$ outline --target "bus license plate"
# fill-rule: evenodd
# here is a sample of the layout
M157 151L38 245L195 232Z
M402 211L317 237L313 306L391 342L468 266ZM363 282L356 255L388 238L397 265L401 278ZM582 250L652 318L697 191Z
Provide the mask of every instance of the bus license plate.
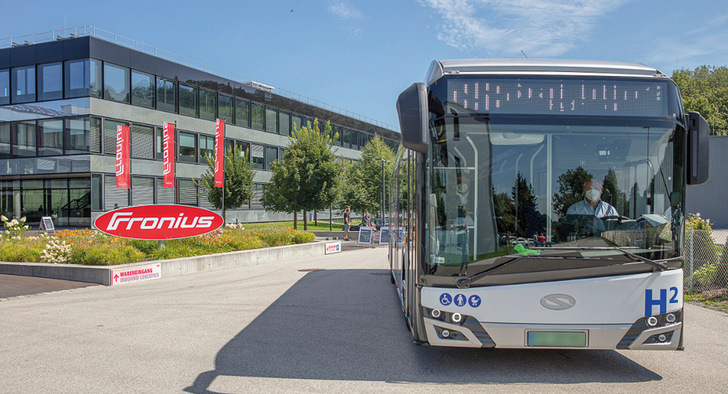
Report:
M545 331L529 331L527 334L527 346L544 347L587 347L586 332L567 332Z

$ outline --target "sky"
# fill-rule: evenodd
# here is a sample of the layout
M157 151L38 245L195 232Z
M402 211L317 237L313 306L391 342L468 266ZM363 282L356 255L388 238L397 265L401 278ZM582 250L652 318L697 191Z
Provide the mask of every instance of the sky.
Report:
M253 80L355 113L399 129L395 103L400 92L415 82L423 82L430 63L436 59L493 58L543 58L604 60L643 63L654 67L669 75L676 69L693 69L699 65L728 66L728 2L721 0L682 1L667 0L374 0L160 1L129 0L113 3L95 1L39 1L0 0L0 6L5 16L0 27L0 39L67 28L89 25L240 75L241 81Z

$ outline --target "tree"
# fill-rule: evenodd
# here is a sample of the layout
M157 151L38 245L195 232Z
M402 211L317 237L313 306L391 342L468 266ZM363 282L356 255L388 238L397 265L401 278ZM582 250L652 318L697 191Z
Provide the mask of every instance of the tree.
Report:
M207 157L208 169L201 177L201 183L207 190L207 200L217 209L222 209L224 219L226 210L238 208L250 200L252 196L253 180L256 172L252 170L252 166L248 159L248 152L243 152L237 147L234 149L227 149L224 154L225 198L225 207L222 206L222 192L223 188L215 187L214 176L214 172L215 162L214 157Z
M586 182L594 177L582 167L578 166L576 169L567 171L559 176L557 181L559 185L559 192L554 195L554 207L556 211L560 216L564 216L570 206L582 200L583 198L583 189Z
M704 65L692 70L681 69L673 72L672 78L680 89L684 107L688 111L698 111L710 123L711 134L722 135L728 134L728 66L717 67Z
M331 136L331 124L327 122L324 130L320 131L317 118L312 124L293 131L289 140L282 162L274 162L271 169L272 175L271 182L267 184L263 198L263 204L267 210L294 214L294 228L298 228L296 217L298 211L303 211L304 217L304 230L308 229L306 212L322 210L330 207L336 199L338 190L337 182L340 176L340 166L336 159L333 149L333 143L338 135Z
M389 181L391 176L395 154L393 150L377 136L376 136L366 144L362 152L361 160L352 165L347 175L342 197L343 204L351 206L352 210L358 212L370 211L378 216L381 211L382 187L382 163L381 159L385 159L384 166L385 206L389 195Z

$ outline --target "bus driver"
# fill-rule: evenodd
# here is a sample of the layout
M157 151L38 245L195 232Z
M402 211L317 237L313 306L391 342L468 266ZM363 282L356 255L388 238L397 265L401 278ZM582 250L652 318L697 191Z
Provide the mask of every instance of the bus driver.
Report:
M567 211L567 215L592 215L598 218L611 217L619 215L615 208L608 203L600 200L603 189L602 183L597 180L590 179L585 182L583 190L584 194L584 199L570 206Z

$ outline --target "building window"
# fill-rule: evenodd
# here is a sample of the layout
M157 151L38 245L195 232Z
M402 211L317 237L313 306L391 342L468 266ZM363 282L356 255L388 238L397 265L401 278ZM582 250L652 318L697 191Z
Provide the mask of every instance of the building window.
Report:
M175 204L175 188L164 188L163 178L159 177L155 179L155 204Z
M245 157L249 159L250 143L243 141L236 141L236 145L237 149L239 149L241 157Z
M36 126L35 122L18 122L14 123L15 131L15 142L13 146L14 156L19 157L31 157L36 156Z
M168 112L174 113L176 104L175 95L174 83L173 81L161 78L157 78L157 92L156 96L157 102L157 109Z
M114 174L106 174L104 177L104 207L106 211L129 206L129 189L120 189L116 188L116 178Z
M126 122L119 122L105 119L103 123L104 133L104 154L115 155L116 153L117 129L118 126L126 126L130 125Z
M249 105L249 101L237 98L235 100L236 104L235 111L235 123L236 125L248 128L250 127L249 118L249 111L250 113Z
M86 119L81 118L79 119L67 119L65 127L68 131L68 135L66 153L71 154L87 153L91 151L91 138L90 119L86 118ZM95 139L97 145L100 138L96 137Z
M136 71L132 71L131 74L132 89L131 94L131 103L134 105L138 105L143 107L152 108L154 104L155 89L154 76L152 75Z
M222 94L218 94L218 118L224 120L226 124L233 124L233 97L224 95Z
M128 68L122 67L107 63L104 63L104 98L107 99L118 102L129 103L129 91L130 71Z
M214 149L215 137L200 135L200 158L202 162L206 162L208 158L214 159Z
M64 121L60 119L58 120L43 120L38 122L40 133L40 156L63 155L63 129Z
M103 202L102 193L102 179L100 174L91 174L91 209L94 211L100 211L103 209L102 200Z
M300 116L296 115L292 115L291 120L292 126L292 130L296 130L295 131L299 130L302 126L302 120Z
M286 112L280 111L279 114L279 130L281 135L285 135L286 136L290 135L291 126L290 123L290 114Z
M262 209L264 208L261 201L264 193L264 189L265 185L263 184L253 183L253 190L250 203L250 209Z
M10 72L7 68L3 70L0 70L0 105L9 104L10 102Z
M153 159L154 147L154 133L155 129L154 127L134 124L130 127L131 139L131 156L135 158Z
M89 62L90 79L89 88L91 97L101 98L103 86L102 81L102 62L98 60L94 59L90 59Z
M200 119L212 120L214 121L216 117L216 92L210 91L203 89L199 89L200 103Z
M265 124L265 109L263 105L255 103L251 103L251 126L253 129L263 131Z
M0 123L0 158L7 158L11 157L11 136L10 129L11 123Z
M197 158L196 151L197 153L196 135L191 133L179 132L178 138L179 142L179 161L189 163L197 163Z
M276 161L278 160L278 148L276 147L266 147L266 169L270 171L272 168L271 164Z
M179 84L179 113L186 116L197 117L197 96L195 87L189 86L183 84Z
M35 66L30 66L26 67L12 68L12 80L13 84L12 97L12 103L24 103L36 101L35 70Z
M276 109L270 108L265 108L266 118L266 132L273 133L278 133L278 114Z
M265 153L264 146L254 144L250 144L250 148L251 152L250 152L252 163L253 169L258 170L265 170L265 157L264 159Z
M188 205L197 206L198 203L197 198L197 186L192 179L179 179L178 182L179 200L179 204L184 205Z
M83 59L79 60L65 61L65 97L68 98L81 97L88 96L90 92L90 80L89 59Z
M48 100L63 99L63 68L62 63L53 63L51 64L47 64L39 65L37 69L38 73L38 87L39 101Z
M80 179L69 179L69 198L68 211L65 212L68 216L68 225L77 226L86 226L90 225L91 213L91 207L89 202L91 199L91 188L90 181L87 177Z
M131 183L132 181L132 204L136 206L141 205L149 205L154 204L154 178L148 177L132 176Z

